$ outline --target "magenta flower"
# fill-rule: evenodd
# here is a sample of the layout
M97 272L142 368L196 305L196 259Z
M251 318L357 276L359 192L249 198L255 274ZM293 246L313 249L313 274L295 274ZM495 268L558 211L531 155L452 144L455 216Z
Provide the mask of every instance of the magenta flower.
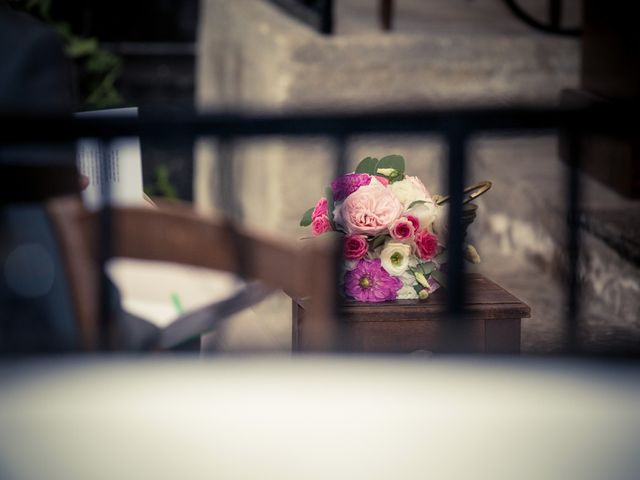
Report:
M371 181L371 176L363 173L353 173L340 176L331 183L331 186L335 201L342 201L362 186L369 185Z
M346 294L358 301L375 303L388 301L396 299L397 292L402 286L402 281L398 278L390 275L381 265L380 259L370 260L362 259L353 270L346 272L345 277L345 290Z

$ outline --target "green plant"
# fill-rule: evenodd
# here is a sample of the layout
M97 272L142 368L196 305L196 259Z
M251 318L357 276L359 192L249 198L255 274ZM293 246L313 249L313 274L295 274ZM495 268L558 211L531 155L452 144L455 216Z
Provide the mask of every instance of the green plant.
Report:
M175 200L179 198L177 191L170 179L170 172L168 167L164 165L160 165L155 168L153 177L153 184L144 186L144 192L149 196L161 196L165 198Z
M83 109L95 109L119 106L123 105L124 101L117 89L116 84L122 73L122 61L120 57L100 47L98 39L91 37L82 37L74 34L66 21L54 20L51 16L51 0L0 0L0 3L4 3L15 9L28 13L53 27L63 40L66 52L73 61L77 67L79 75L78 80Z

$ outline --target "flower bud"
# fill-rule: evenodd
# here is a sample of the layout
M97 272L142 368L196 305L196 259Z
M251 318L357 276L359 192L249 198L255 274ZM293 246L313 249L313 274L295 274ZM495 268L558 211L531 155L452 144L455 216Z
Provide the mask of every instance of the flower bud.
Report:
M429 297L429 293L427 289L422 289L418 294L419 299L424 300L425 300Z
M418 271L417 271L413 274L420 285L426 288L430 286L429 285L425 276L422 272Z
M380 168L378 169L377 170L377 174L378 173L385 176L389 178L394 178L398 176L398 172L396 169L392 168Z
M470 262L474 264L478 264L481 263L481 259L477 251L473 245L468 244L465 249L464 252L464 258Z

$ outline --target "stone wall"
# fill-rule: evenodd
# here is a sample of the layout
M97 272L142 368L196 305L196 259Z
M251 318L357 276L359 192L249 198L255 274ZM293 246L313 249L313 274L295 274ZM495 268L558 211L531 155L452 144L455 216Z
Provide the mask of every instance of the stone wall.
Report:
M363 28L329 37L319 35L261 0L202 0L197 77L197 103L200 110L293 112L300 111L368 111L489 105L554 104L561 89L578 85L579 54L577 41L538 34L520 26L505 29L502 17L492 25L495 16L486 12L476 22L470 13L467 31L461 22L448 31L444 22L422 33L398 31L388 35ZM543 344L552 349L560 346L561 311L550 314L550 305L558 309L559 285L546 285L545 293L537 290L542 281L520 281L520 275L534 275L534 265L549 268L562 250L564 187L560 182L565 168L558 160L555 136L529 138L479 138L470 147L469 183L487 179L494 182L493 190L478 202L481 210L471 232L483 258L482 271L500 281L511 282L517 295L530 302L539 316L524 333L525 347L533 352ZM309 234L297 226L302 213L315 203L332 177L335 149L329 138L238 140L230 150L236 176L234 183L246 222L298 238ZM348 157L351 167L362 157L399 153L407 159L410 171L418 175L432 192L445 193L446 147L437 136L388 136L360 136L349 139ZM195 183L196 205L204 212L217 208L217 151L215 141L202 141L198 148ZM258 313L259 319L245 320L253 325L263 324L287 338L288 306L283 296ZM429 0L432 6L439 1L451 11L450 0Z
M202 6L197 91L198 106L202 109L260 111L328 111L401 109L530 103L542 104L555 102L560 89L577 84L577 44L573 41L538 35L516 35L496 29L468 35L463 31L416 34L366 32L361 34L321 36L262 0L205 0ZM333 173L334 147L328 139L315 138L307 140L276 139L245 142L233 149L233 161L238 174L237 189L247 221L294 235L301 234L296 225L302 212L317 200ZM348 148L351 165L366 155L404 154L411 167L433 191L442 192L443 148L438 139L410 137L359 137ZM205 211L216 206L216 150L213 144L205 142L199 148L196 177L196 204ZM484 177L497 181L496 172L481 173Z

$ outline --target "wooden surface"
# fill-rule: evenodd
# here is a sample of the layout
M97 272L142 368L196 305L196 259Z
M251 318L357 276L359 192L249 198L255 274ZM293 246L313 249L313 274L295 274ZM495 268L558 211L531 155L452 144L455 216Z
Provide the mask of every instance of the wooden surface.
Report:
M440 289L427 300L402 300L377 304L348 301L343 305L340 331L341 349L351 352L394 353L407 353L419 351L438 352L452 351L498 353L517 353L520 348L520 319L530 317L530 308L504 289L480 274L467 274L469 294L464 318L448 319L446 313L446 290ZM306 344L310 341L306 313L311 304L310 299L293 300L293 351L307 351Z

